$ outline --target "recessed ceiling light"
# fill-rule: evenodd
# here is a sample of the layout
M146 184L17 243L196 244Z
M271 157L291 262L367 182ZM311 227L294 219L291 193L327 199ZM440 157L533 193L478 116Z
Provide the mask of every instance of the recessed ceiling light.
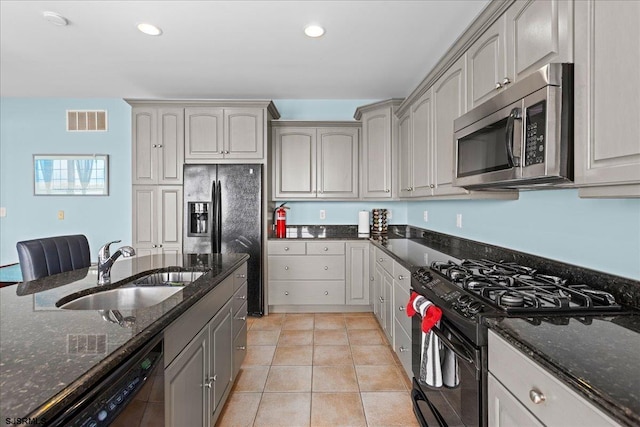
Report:
M57 13L49 11L45 11L44 13L43 11L43 17L49 22L55 25L60 26L65 26L69 23L67 19L61 15Z
M157 36L162 34L162 30L158 27L154 25L146 23L139 23L137 26L138 30L145 34L153 36Z
M315 38L320 37L321 37L325 32L324 28L318 25L308 25L304 30L305 34L309 37Z

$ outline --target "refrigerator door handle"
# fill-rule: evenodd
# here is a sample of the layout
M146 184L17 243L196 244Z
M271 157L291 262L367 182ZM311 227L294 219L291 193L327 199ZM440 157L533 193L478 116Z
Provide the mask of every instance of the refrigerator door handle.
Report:
M211 202L212 206L211 213L211 228L210 226L211 234L211 252L215 254L218 237L217 234L217 217L216 219L217 213L217 204L216 206L217 199L216 192L217 190L216 185L216 181L214 180L211 187Z
M216 203L215 201L216 209L216 233L217 237L216 248L216 253L221 253L222 231L222 215L221 206L222 202L221 195L222 197L221 185L221 181L219 180L217 181L216 198Z

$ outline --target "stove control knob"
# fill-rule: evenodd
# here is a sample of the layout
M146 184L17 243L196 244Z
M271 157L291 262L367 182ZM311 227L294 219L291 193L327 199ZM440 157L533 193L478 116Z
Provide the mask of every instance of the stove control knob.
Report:
M472 301L470 297L467 295L462 295L458 298L457 302L459 306L464 307L468 306Z
M474 315L478 313L482 310L483 307L481 303L477 301L472 301L468 306L467 310L469 314Z

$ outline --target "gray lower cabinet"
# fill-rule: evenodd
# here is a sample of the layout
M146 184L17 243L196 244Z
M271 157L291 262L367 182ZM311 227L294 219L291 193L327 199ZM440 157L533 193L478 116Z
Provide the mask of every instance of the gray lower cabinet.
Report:
M170 325L164 331L165 389L165 425L169 427L186 425L208 427L214 424L220 413L246 352L246 265L245 263ZM243 304L238 308L236 298L244 295ZM244 279L244 284L237 287L234 293L234 284ZM245 317L241 319L243 312Z
M546 425L555 426L573 425L587 427L617 426L617 423L566 385L556 378L548 371L490 330L488 344L488 367L489 371L488 400L489 426L529 425L534 426Z
M369 289L370 284L369 275L369 242L346 242L346 305L366 305L370 304Z
M584 0L575 2L575 156L575 183L581 187L579 193L581 197L640 197L640 87L638 73L640 64L640 1L604 1Z
M325 122L314 122L314 125L304 126L295 122L274 122L273 177L273 191L274 199L304 199L315 198L338 199L353 199L358 197L359 187L359 123Z

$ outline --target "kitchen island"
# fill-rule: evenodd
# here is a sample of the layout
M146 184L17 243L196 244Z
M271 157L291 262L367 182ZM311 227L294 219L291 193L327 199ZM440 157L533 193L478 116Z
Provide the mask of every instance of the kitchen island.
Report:
M94 292L97 285L97 267L91 267L5 287L0 290L0 412L2 419L14 420L24 417L37 418L39 422L44 422L66 408L104 377L160 333L218 285L249 258L246 254L181 254L136 257L117 261L111 271L111 284L101 286L102 290L113 289L152 273L170 268L186 271L205 272L202 276L160 303L149 307L120 311L127 320L126 325L105 321L97 310L67 310L58 308L55 303L71 294L81 296Z

